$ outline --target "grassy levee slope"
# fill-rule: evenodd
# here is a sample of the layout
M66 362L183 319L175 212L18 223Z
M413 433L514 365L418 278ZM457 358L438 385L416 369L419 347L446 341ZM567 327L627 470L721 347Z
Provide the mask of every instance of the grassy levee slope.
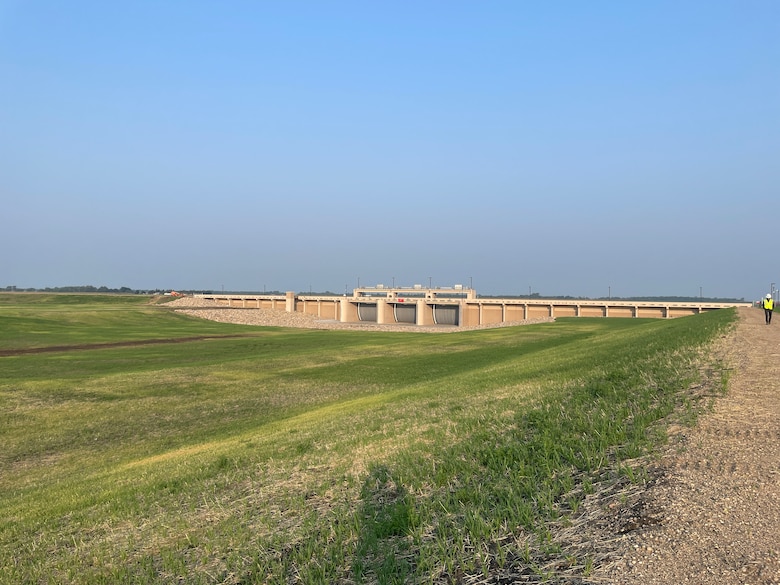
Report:
M190 319L130 297L0 295L0 350L58 347L56 351L1 356L0 367L0 583L441 583L499 574L545 574L539 559L556 559L587 574L593 559L573 558L556 542L551 526L576 515L582 497L624 474L636 475L632 462L664 440L664 424L676 413L692 411L686 390L708 371L721 372L705 352L708 344L732 324L735 312L726 310L672 320L604 319L562 319L554 323L437 335L245 327ZM73 347L101 343L148 340L156 343L110 347Z

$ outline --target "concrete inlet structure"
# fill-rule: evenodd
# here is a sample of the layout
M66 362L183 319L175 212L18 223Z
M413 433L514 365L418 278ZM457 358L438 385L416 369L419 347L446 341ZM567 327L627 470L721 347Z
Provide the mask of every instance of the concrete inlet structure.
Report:
M492 325L541 318L575 317L674 318L730 307L751 307L751 303L671 302L600 300L571 300L530 298L478 298L475 290L457 285L451 288L398 287L387 288L380 286L353 289L352 296L299 295L289 291L285 295L199 294L195 297L212 300L222 305L238 308L262 308L309 314L324 320L333 320L345 323L362 322L380 324L405 323L420 326L446 325L453 326L473 326Z

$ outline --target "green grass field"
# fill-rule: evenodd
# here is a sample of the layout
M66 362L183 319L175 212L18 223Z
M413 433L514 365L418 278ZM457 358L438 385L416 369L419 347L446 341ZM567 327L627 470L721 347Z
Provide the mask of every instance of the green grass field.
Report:
M449 583L470 575L486 575L512 567L544 575L537 559L565 555L549 526L576 515L582 497L623 475L642 481L634 462L664 441L667 422L696 415L687 389L709 370L719 388L726 385L719 365L711 360L706 347L733 323L735 312L726 310L672 320L562 318L554 323L445 334L302 330L227 325L181 316L138 296L0 294L0 583ZM593 567L591 558L567 560L585 575Z

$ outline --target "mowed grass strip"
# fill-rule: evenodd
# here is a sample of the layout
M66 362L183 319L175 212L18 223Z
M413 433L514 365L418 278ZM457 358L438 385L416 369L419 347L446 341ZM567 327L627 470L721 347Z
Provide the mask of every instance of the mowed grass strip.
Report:
M0 470L0 579L4 583L165 583L181 580L191 583L392 583L443 582L519 570L543 573L537 559L561 553L548 526L575 511L583 496L603 482L632 471L628 463L663 440L663 420L687 405L686 388L698 380L708 359L705 349L735 318L729 309L676 320L562 319L555 323L442 335L244 328L176 316L133 301L112 306L110 325L100 322L94 302L57 304L54 294L45 317L26 307L0 304L0 326L7 315L53 333L37 335L36 344L88 339L96 320L102 341L126 339L129 331L113 321L119 313L136 338L247 332L248 338L214 338L178 344L98 349L0 358ZM67 312L67 328L57 322Z

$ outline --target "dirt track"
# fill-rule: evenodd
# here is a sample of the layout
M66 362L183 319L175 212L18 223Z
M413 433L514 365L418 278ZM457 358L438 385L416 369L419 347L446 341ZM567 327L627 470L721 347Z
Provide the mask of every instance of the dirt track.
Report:
M739 324L723 343L724 358L733 371L727 395L717 399L713 411L701 417L696 428L683 430L671 443L668 453L663 457L660 477L642 496L643 513L654 522L626 535L618 555L619 562L597 576L598 581L617 584L666 585L682 584L755 585L780 584L780 313L771 325L765 325L763 310L739 308Z

